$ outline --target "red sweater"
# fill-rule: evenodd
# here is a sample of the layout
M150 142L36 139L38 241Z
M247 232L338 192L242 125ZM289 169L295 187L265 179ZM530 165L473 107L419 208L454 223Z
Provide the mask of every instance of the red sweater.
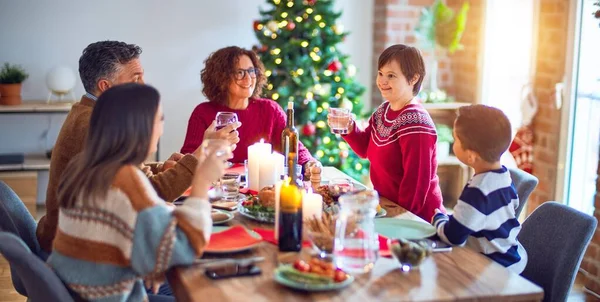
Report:
M364 131L355 126L353 132L343 137L360 157L369 159L371 167L370 174L374 187L380 195L389 199L429 222L433 216L436 208L446 212L442 205L442 197L437 174L436 145L437 136L434 124L429 114L420 104L410 104L398 111L389 110L389 102L384 102L371 116L368 127Z
M272 144L273 150L281 153L281 134L286 125L286 114L277 102L267 99L250 99L248 107L243 110L236 110L214 102L207 102L199 104L194 110L189 120L186 137L181 152L182 154L190 153L197 149L203 140L204 132L210 125L219 111L226 111L236 113L242 125L238 130L240 139L234 152L234 156L231 161L235 163L241 163L248 158L247 151L248 146L260 141L261 137L266 142ZM301 142L299 142L298 163L303 165L313 158L310 153Z

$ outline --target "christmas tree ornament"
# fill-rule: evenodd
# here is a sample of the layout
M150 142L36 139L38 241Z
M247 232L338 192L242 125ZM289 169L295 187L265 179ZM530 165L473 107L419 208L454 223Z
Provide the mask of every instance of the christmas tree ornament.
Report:
M340 157L344 159L348 158L349 154L349 151L347 150L342 150L340 153Z
M301 130L303 136L311 136L315 134L316 132L316 127L313 123L309 122L303 126Z
M302 3L305 5L309 5L312 6L318 1L316 0L306 0Z
M253 29L257 31L262 30L263 26L260 22L261 21L255 20L253 23Z
M290 31L294 30L294 29L296 26L294 22L293 21L289 21L286 27L286 29Z
M266 26L272 33L277 32L279 28L277 22L273 20L267 22Z
M342 66L341 62L336 59L335 59L327 66L327 70L331 71L331 72L335 73L341 70Z

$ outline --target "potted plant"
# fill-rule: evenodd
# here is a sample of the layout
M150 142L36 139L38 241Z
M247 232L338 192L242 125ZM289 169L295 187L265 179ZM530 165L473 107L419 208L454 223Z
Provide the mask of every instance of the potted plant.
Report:
M468 2L464 2L458 12L456 12L441 0L436 0L432 6L423 9L418 23L416 29L416 33L422 45L423 49L431 51L433 57L430 66L430 75L429 90L435 93L438 89L437 81L438 79L438 64L436 54L436 50L445 51L451 54L464 47L459 43L466 26L467 15L469 7Z
M437 152L437 156L438 160L443 159L449 157L450 151L450 147L454 140L452 130L449 126L442 124L436 124L437 140L436 146Z
M29 76L25 70L21 66L17 65L12 65L8 63L5 63L0 70L0 105L17 105L21 103L21 90L22 82L26 80Z

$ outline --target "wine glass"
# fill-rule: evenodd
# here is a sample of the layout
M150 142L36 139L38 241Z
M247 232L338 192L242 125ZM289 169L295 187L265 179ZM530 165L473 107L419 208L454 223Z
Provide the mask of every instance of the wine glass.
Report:
M224 112L218 112L215 118L216 123L215 127L216 131L217 131L225 127L230 124L235 123L238 121L238 117L236 113L232 112L226 112L222 111ZM234 166L233 165L233 163L229 162L228 163L228 167Z
M230 124L235 123L238 121L238 117L236 113L232 112L218 112L215 118L216 124L216 129L217 131L221 129Z

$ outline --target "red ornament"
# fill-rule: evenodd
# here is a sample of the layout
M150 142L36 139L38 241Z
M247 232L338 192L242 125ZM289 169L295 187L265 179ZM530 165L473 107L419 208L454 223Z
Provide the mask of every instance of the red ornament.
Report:
M268 50L268 46L266 45L262 45L260 49L261 52L264 52Z
M339 72L337 71L341 70L342 66L341 62L337 61L339 60L335 60L331 62L327 67L328 70L335 73L335 72Z
M303 135L306 136L311 136L315 134L316 133L316 129L315 125L309 122L303 126L301 130Z
M261 23L257 20L256 19L253 23L253 26L254 30L258 31L259 29L259 25L261 25Z
M291 31L296 27L294 26L296 26L294 22L290 21L287 25L286 28Z
M306 2L305 0L306 4L311 5L311 6L315 4L317 1L318 0L306 0Z

